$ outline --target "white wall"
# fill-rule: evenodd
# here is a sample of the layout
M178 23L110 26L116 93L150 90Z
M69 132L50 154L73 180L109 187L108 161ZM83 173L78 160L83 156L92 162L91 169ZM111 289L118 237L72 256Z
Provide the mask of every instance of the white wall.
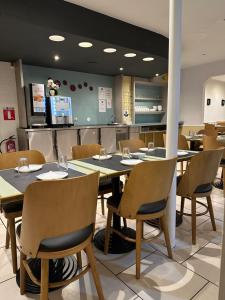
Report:
M15 72L14 67L12 67L10 63L0 61L0 140L1 140L11 135L16 135L16 130L18 126L19 122L18 117L18 111L17 98L16 87ZM13 120L5 121L3 119L3 108L8 106L9 107L14 107L15 109L16 115L16 119L14 122ZM1 148L4 148L4 144L3 147Z
M225 98L225 82L220 81L212 79L210 79L206 81L205 88L204 111L204 121L205 123L210 122L215 122L219 120L225 120L225 106L221 106L221 100ZM211 99L211 104L207 105L207 98Z
M204 121L204 87L205 83L210 77L218 75L225 74L225 60L219 61L211 63L183 69L181 73L181 87L180 110L180 120L184 122L185 125L201 125Z

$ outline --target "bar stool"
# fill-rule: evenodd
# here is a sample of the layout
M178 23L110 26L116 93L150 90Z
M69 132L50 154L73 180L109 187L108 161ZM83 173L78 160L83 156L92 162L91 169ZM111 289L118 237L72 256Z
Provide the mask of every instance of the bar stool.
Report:
M105 244L104 253L107 254L108 250L111 231L119 235L126 240L136 243L136 279L140 278L141 243L142 240L147 241L151 241L148 239L143 239L143 222L147 220L158 218L160 218L161 228L164 233L169 258L172 258L172 252L167 224L166 205L171 186L176 165L176 158L168 160L150 161L141 163L135 166L131 172L127 182L125 186L123 194L116 195L116 197L110 197L107 202L108 211L107 224L105 235ZM136 239L128 238L122 233L116 230L111 227L112 217L113 213L127 219L136 219Z
M21 217L22 215L23 201L23 197L20 197L14 201L11 201L7 203L2 204L1 208L4 214L4 216L7 220L6 244L5 246L7 250L9 247L9 243L11 240L11 250L12 258L13 272L16 273L17 269L17 255L16 246L15 223L15 219ZM44 156L39 151L33 150L29 150L25 151L20 151L0 154L0 170L14 168L18 166L18 159L24 157L28 158L29 164L44 164L45 160Z
M178 176L177 181L177 195L181 197L181 205L180 214L182 215L191 216L192 220L192 244L196 244L196 217L206 214L209 211L212 224L213 230L216 231L216 227L213 210L211 199L212 183L216 176L217 172L224 150L224 148L216 150L202 151L191 158L190 162L185 172L182 176ZM184 212L185 199L189 199L191 202L191 214ZM207 208L204 212L197 214L196 211L196 202ZM199 198L206 197L207 201L207 205L195 199Z
M82 159L91 157L100 153L101 145L97 144L87 144L83 145L77 145L72 147L72 158L75 159ZM99 187L99 191L98 195L100 196L101 202L102 215L104 215L105 214L104 203L105 198L104 195L112 192L112 183L111 179L108 180L100 181ZM121 181L120 183L121 191L123 187L123 183Z
M31 280L40 286L40 300L48 300L48 289L67 285L83 276L87 271L91 269L97 292L100 300L104 299L102 288L97 270L91 242L93 237L96 214L97 196L98 188L99 172L88 175L64 180L35 182L28 186L24 196L24 202L22 218L22 224L17 227L21 254L20 259L20 289L21 295L25 294L25 277L29 276ZM49 260L54 259L60 259L75 254L79 257L79 264L80 270L79 274L59 282L49 283ZM29 265L29 260L37 258L41 260L41 280L37 279L33 273ZM86 252L89 264L82 270L81 253L82 249Z

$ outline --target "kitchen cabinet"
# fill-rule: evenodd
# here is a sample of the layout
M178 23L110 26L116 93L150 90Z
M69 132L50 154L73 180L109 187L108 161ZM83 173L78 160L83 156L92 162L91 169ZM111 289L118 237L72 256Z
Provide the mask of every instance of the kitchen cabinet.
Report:
M73 146L78 144L77 134L77 130L75 129L71 129L69 130L57 130L56 133L56 138L57 152L58 156L61 155L66 155L67 157L67 159L72 159L72 148Z

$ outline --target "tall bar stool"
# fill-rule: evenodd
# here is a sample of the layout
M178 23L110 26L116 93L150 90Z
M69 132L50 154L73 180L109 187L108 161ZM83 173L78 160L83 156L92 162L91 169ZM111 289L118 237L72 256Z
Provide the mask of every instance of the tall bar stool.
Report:
M73 178L55 181L49 181L35 182L28 186L24 196L24 202L22 218L22 224L17 227L17 233L19 240L21 254L20 259L20 291L22 295L25 294L25 277L29 276L31 280L40 286L40 300L48 300L48 289L67 285L83 276L87 271L91 269L97 292L100 300L104 299L102 288L97 270L91 242L93 237L96 212L99 173L97 172L89 175ZM60 259L75 254L80 258L80 273L70 278L60 282L49 283L49 260L56 259ZM29 258L33 259L37 258L41 260L41 280L37 279L29 266ZM82 270L81 253L84 249L88 258L88 265Z
M20 197L14 201L11 201L7 203L2 204L2 210L4 215L7 220L6 242L5 246L8 250L10 241L11 241L11 248L12 260L13 272L16 273L17 269L17 258L16 243L15 226L15 222L16 218L18 218L22 216L23 201L23 197ZM17 167L19 158L26 157L30 164L44 164L45 160L44 156L39 151L33 150L29 150L25 151L20 151L0 154L0 170L13 168Z
M97 144L87 144L83 145L77 145L72 147L72 158L75 159L82 159L91 157L100 153L101 145ZM112 192L112 183L111 179L108 180L100 181L99 188L99 195L101 200L101 204L102 214L103 216L105 213L105 211L104 206L105 208L104 201L106 198L105 199L104 195ZM121 181L120 186L122 190L123 185Z
M121 153L123 149L123 148L128 147L131 152L134 152L139 150L139 148L143 148L146 147L145 142L140 139L128 139L130 140L125 140L119 141L119 148Z
M142 240L149 241L151 240L143 238L143 222L147 220L158 218L160 219L161 227L164 233L169 257L172 258L172 252L167 224L166 205L171 186L176 165L176 158L173 159L156 161L150 161L141 163L135 166L131 172L122 194L117 195L108 199L107 203L108 209L107 225L105 233L105 246L104 253L108 254L110 235L112 231L126 240L136 243L136 279L140 278L141 243ZM136 219L136 239L129 238L120 232L111 227L112 217L113 213L127 219Z
M209 211L212 224L213 230L216 231L216 227L213 210L211 198L212 184L216 176L217 172L224 150L224 147L223 149L203 151L199 153L192 157L188 166L185 172L182 176L178 176L177 181L177 195L181 197L181 205L180 214L182 215L191 216L192 220L192 244L196 244L196 217L206 214ZM185 199L189 199L191 202L191 214L185 213L184 210L185 203ZM206 211L198 214L196 212L196 202L206 207ZM206 205L199 201L197 201L197 198L201 198L206 197L207 201L207 205Z

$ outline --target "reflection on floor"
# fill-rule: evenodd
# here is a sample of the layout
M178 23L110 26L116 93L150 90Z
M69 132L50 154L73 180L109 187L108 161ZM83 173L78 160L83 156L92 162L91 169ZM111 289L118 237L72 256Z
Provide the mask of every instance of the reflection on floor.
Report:
M184 217L184 221L182 225L176 229L177 239L176 246L174 250L174 261L167 258L163 239L159 238L150 244L143 244L141 269L142 275L140 280L136 280L134 276L135 272L135 252L119 255L108 255L106 256L95 248L95 254L98 261L98 270L100 274L103 288L105 295L105 299L110 300L142 299L161 300L176 300L180 299L209 300L214 300L218 299L218 291L220 260L220 256L223 220L223 212L224 202L223 191L214 188L212 197L217 227L217 232L212 231L210 220L208 215L198 218L197 237L197 245L192 246L191 241L191 221L190 217ZM4 248L6 220L1 215L0 226L0 299L20 300L21 299L39 299L38 295L30 295L21 296L12 271L10 251ZM49 294L49 300L83 300L98 299L95 290L92 279L91 274L87 273L83 279L71 284L65 288ZM106 222L106 218L101 215L100 204L98 207L96 231L105 226ZM157 230L145 224L145 236L157 234ZM134 227L134 223L129 221L129 226ZM190 204L186 203L186 209L190 209ZM201 211L202 207L198 206L198 211ZM179 208L179 197L177 201ZM85 254L83 254L84 260L85 263Z

